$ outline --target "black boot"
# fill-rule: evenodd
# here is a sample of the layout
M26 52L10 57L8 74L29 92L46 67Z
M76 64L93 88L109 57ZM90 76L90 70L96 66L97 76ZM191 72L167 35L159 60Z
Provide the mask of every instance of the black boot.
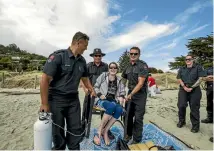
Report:
M212 123L213 123L213 113L208 113L207 118L200 121L203 123L207 123L205 124Z
M199 132L199 125L193 125L192 129L191 130L192 133L196 133Z
M209 139L211 143L212 141L213 143L213 137L212 137Z
M178 128L182 128L186 123L187 122L183 121L180 120L177 125Z

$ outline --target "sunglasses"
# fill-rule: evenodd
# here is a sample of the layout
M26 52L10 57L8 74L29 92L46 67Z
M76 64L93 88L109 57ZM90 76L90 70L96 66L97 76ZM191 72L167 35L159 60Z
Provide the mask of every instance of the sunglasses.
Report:
M189 58L191 59L184 59L187 61L192 61L194 59Z
M131 57L132 55L136 56L139 54L137 53L130 53Z
M111 67L108 69L117 69L117 67Z
M93 55L96 57L101 57L101 55Z

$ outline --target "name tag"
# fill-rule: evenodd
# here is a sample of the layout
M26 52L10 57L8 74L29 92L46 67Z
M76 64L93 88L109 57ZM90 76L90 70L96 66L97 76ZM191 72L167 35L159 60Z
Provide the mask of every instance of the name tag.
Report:
M70 65L69 64L65 64L66 67L70 67Z

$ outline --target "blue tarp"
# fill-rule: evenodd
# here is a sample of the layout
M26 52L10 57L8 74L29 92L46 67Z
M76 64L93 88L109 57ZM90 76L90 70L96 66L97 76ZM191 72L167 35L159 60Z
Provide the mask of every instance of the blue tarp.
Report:
M187 146L178 140L174 137L168 134L152 124L144 124L143 132L143 136L142 143L144 143L148 141L153 141L155 145L158 145L163 147L166 146L172 145L177 150L191 150ZM116 139L112 140L110 146L106 146L104 142L103 138L101 138L101 146L96 146L98 145L93 144L93 139L94 135L97 130L98 129L92 128L90 134L90 135L88 139L85 138L81 143L80 146L81 150L115 150L116 148L116 143L119 138L123 138L123 128L118 126L114 126L111 128L111 132L114 134L115 138Z

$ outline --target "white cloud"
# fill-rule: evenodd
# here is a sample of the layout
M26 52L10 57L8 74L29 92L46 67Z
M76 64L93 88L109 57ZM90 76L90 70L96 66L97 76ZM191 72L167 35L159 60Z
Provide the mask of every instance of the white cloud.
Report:
M193 34L202 30L208 26L210 25L208 24L204 24L206 25L203 25L192 30L184 34L183 37L187 37Z
M112 23L116 21L120 18L120 15L114 16L109 16L108 12L109 7L107 1L108 0L93 0L89 1L81 0L45 0L47 1L39 0L1 0L0 11L1 9L0 18L0 43L4 44L15 43L22 49L25 49L31 52L35 52L41 54L47 55L52 52L59 48L66 48L69 46L73 36L75 32L80 31L87 33L91 37L90 43L88 49L91 51L86 51L86 55L93 50L93 48L102 46L103 35L107 35L112 33Z
M136 9L132 9L128 11L123 14L123 17L128 15L134 12L135 10L136 12Z
M180 14L176 16L175 20L181 23L186 22L191 16L192 15L198 12L204 8L210 6L212 6L212 0L200 0L202 1L195 2L192 6L188 8L183 12Z
M106 47L109 49L106 51L110 52L115 51L119 49L129 47L135 45L141 46L141 47L150 41L162 37L172 34L178 30L179 28L180 27L175 24L171 23L167 24L152 24L148 22L138 22L130 27L130 28L125 30L122 34L115 36L109 38Z

